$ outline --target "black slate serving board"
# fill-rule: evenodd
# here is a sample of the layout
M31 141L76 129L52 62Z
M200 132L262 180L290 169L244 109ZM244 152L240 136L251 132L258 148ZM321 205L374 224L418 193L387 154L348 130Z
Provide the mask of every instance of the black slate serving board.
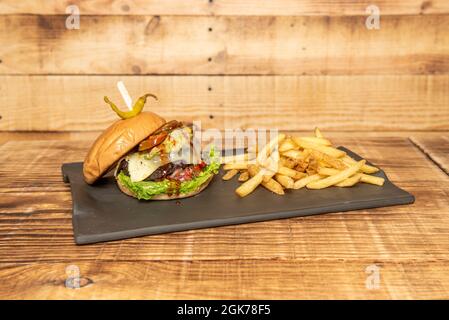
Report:
M385 184L381 187L362 183L350 188L333 187L320 190L301 189L288 191L284 196L275 195L261 187L245 198L240 198L234 193L239 184L236 178L229 181L223 181L221 171L203 192L193 197L183 199L166 201L140 201L124 194L119 190L111 176L101 179L98 184L91 186L83 182L82 169L82 162L63 164L62 171L65 182L70 182L73 204L73 226L75 242L79 244L85 244L122 239L126 238L186 230L301 216L414 203L414 196L392 184L382 170L375 175L386 178ZM359 156L344 148L340 148L356 159L360 159Z

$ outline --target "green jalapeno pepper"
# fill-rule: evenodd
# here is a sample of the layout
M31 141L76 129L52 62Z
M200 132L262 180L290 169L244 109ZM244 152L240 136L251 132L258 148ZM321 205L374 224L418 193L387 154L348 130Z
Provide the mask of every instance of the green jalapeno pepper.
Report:
M144 106L146 102L147 97L150 96L154 98L155 100L159 100L158 99L155 95L151 94L144 94L146 95L140 97L135 103L131 111L121 111L115 104L111 102L107 96L104 97L104 101L110 105L113 110L120 118L124 119L128 119L138 115L142 111Z

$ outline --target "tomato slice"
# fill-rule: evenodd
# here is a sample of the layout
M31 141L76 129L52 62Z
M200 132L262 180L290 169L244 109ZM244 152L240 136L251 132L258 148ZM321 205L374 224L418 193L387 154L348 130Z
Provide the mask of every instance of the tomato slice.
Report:
M139 144L139 146L138 150L141 151L148 150L162 143L170 132L178 127L182 126L182 123L175 120L172 120L162 126L158 129L150 136Z
M150 136L139 144L139 146L138 150L141 151L148 150L162 143L166 138L168 134L167 132L162 132L155 135L152 135Z
M163 125L154 132L154 134L158 134L164 132L168 133L177 128L183 125L182 124L182 123L175 120L171 120Z
M200 163L194 166L194 170L198 172L198 173L201 172L206 165L207 164L203 161L200 162Z

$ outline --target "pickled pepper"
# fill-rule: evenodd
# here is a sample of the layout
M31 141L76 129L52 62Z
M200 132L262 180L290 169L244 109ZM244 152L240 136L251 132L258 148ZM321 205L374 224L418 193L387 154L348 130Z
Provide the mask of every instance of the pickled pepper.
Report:
M124 119L128 119L138 115L142 111L144 106L146 102L147 97L150 96L154 98L155 100L159 100L158 99L155 95L151 94L144 94L146 95L140 97L135 103L133 106L132 110L128 111L122 111L112 102L111 102L107 96L104 97L104 101L110 105L113 110L120 118Z

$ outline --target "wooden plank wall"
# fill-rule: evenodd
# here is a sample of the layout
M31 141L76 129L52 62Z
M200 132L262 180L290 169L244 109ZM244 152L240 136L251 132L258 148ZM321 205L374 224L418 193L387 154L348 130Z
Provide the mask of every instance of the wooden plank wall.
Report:
M110 1L2 0L0 6L0 131L82 131L99 130L116 118L102 101L103 94L120 101L115 85L118 79L124 80L133 98L149 90L160 97L159 103L151 102L148 108L170 118L203 120L203 127L277 127L284 130L307 130L317 125L326 130L345 131L446 131L449 123L449 1L387 0L375 1L381 12L380 30L368 30L365 26L367 2L354 0L327 1L299 0L165 0ZM65 29L66 8L70 4L79 5L81 15L80 30Z

